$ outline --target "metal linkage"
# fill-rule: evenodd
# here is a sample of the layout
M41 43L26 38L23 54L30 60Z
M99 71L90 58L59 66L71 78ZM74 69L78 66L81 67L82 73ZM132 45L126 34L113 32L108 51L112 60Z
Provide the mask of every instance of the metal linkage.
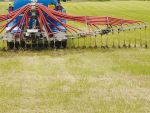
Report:
M124 42L123 47L126 48L126 43L125 39L126 35L125 36L125 31L123 31L124 33Z
M75 49L74 42L73 41L73 37L72 40L72 47L70 48ZM62 40L61 42L61 47L62 45Z
M79 43L79 36L78 38L78 44L77 48L80 48Z
M130 49L131 45L131 33L129 28L129 44L128 46Z
M119 28L118 30L118 48L120 48L120 39L119 32Z
M24 51L27 51L28 50L27 45L27 41L25 39L25 44Z
M52 47L50 45L50 41L48 39L48 45L47 49L50 50L52 50Z
M3 46L2 51L6 51L6 48L4 46L4 39L3 42Z
M64 49L64 47L62 45L63 42L61 40L61 44L60 49ZM72 38L72 42L73 44L73 40ZM73 45L72 43L72 47L73 49Z
M21 44L21 40L20 38L19 45L18 51L19 49L19 51L23 51L23 49Z
M31 38L31 43L30 50L33 51L34 51L33 43L32 42L33 40Z
M90 42L89 48L92 48L91 43L91 35L90 37L90 41L89 44Z
M147 34L146 25L145 27L145 40L146 38L145 43L145 48L149 47L147 45Z
M114 41L114 34L112 29L112 34L113 42L113 46L111 47L115 48Z
M109 48L108 45L108 33L107 32L106 37L107 35L106 46L104 47Z
M96 34L95 36L95 44L94 48L97 48L96 39Z
M102 34L101 35L101 48L102 48L106 49L105 48L103 45Z
M141 27L140 29L140 45L142 48L142 42L141 31Z

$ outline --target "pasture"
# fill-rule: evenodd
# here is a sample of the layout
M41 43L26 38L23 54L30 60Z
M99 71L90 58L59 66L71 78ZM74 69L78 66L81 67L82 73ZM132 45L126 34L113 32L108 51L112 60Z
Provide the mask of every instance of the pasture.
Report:
M144 29L142 32L142 49L139 45L139 33L137 29L137 48L134 48L134 39L132 41L132 48L127 48L115 49L111 48L112 44L112 38L110 34L109 39L109 49L101 49L99 40L97 44L99 47L96 49L66 49L54 51L50 51L46 50L42 51L6 52L0 51L0 112L34 112L69 113L99 113L122 112L126 113L131 112L137 113L138 112L150 112L150 48L144 49L145 39ZM148 47L150 47L150 19L149 10L150 2L148 1L112 1L110 2L70 2L62 3L68 14L77 15L106 16L144 21L147 25L147 39ZM0 7L1 9L0 14L4 14L8 12L6 10L9 3L0 3ZM83 28L86 28L82 24L78 25L71 21L70 24ZM120 33L121 46L123 43L123 38L124 34ZM128 45L128 32L126 32L126 42ZM117 45L117 35L114 35L116 47ZM89 38L85 38L87 47L89 43ZM71 45L71 39L68 42L69 48ZM74 40L74 45L77 46L77 40ZM80 45L83 45L83 39L81 39ZM94 46L94 39L91 45ZM134 38L134 32L131 33ZM2 48L2 43L0 47Z

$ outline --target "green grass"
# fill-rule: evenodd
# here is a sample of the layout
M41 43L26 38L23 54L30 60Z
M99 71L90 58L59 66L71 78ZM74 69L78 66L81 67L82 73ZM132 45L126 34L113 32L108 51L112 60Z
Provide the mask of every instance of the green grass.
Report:
M111 48L107 49L75 49L51 51L39 51L30 52L32 51L20 52L4 52L0 51L0 112L44 112L61 113L65 112L70 113L76 113L80 112L89 113L97 113L101 112L108 113L121 112L128 113L132 112L136 113L141 112L150 112L150 50L138 47L136 48L126 49L128 48L114 49ZM88 15L111 16L121 18L133 19L145 21L148 26L147 30L148 42L149 47L149 27L150 23L149 8L150 2L141 2L137 1L129 2L67 2L62 4L66 9L68 14L79 15ZM112 41L111 34L109 39L110 41L109 46L112 46L111 39ZM117 35L114 35L116 44L117 47ZM123 32L120 37L123 44ZM89 38L86 38L86 44L88 45ZM77 47L77 40L74 40L74 43ZM80 45L84 44L82 39ZM132 37L134 38L134 34L132 31ZM133 40L131 45L135 45ZM98 42L98 47L102 43ZM144 33L142 38L144 40ZM80 25L83 29L84 26ZM72 45L69 41L68 44ZM94 39L92 44L94 45Z

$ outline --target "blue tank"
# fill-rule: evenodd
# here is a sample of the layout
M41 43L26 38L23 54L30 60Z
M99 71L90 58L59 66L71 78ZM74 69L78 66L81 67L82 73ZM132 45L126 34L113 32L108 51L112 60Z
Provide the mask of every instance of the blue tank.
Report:
M57 0L37 0L37 3L39 3L50 8L52 8L57 11L58 11L58 6L57 8L59 1ZM12 11L16 10L28 4L29 2L30 4L32 0L15 0L13 4L13 6ZM6 31L7 31L12 27L21 19L22 19L23 15L22 13L21 15L17 17L14 21L7 26ZM53 23L64 31L66 32L66 31L65 27L64 29L63 26L54 20L46 14L43 14L50 19ZM35 19L33 19L31 18L29 22L29 28L30 28L34 25ZM59 30L57 29L52 25L48 22L49 25L53 32L57 32ZM18 26L17 26L10 32L15 33L18 28ZM65 11L62 7L61 5L61 12L64 13L65 13ZM64 20L61 19L59 20L63 22L66 23L66 20ZM10 13L10 8L8 10ZM56 7L51 7L51 6L55 6ZM31 14L28 15L31 16ZM21 30L17 31L20 32L20 31ZM38 12L37 15L38 17ZM9 18L8 21L10 20Z
M14 10L16 10L28 4L29 3L31 3L31 0L15 0L13 6L14 4ZM48 7L48 4L52 4L52 3L56 5L57 5L58 1L56 0L37 0L37 3L41 3L43 5Z

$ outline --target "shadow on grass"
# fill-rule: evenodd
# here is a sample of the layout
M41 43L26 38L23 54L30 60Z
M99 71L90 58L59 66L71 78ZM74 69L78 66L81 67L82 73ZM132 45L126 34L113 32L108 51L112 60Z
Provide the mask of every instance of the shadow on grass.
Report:
M45 56L58 57L67 55L72 54L81 54L85 52L95 53L96 51L96 53L100 52L103 53L108 52L112 52L116 50L111 48L110 49L106 49L96 48L97 49L93 48L88 48L84 49L78 48L80 49L62 49L52 50L48 50L32 51L31 50L25 51L15 51L17 52L9 51L5 52L7 51L0 51L0 57L11 58L9 57L24 56Z

